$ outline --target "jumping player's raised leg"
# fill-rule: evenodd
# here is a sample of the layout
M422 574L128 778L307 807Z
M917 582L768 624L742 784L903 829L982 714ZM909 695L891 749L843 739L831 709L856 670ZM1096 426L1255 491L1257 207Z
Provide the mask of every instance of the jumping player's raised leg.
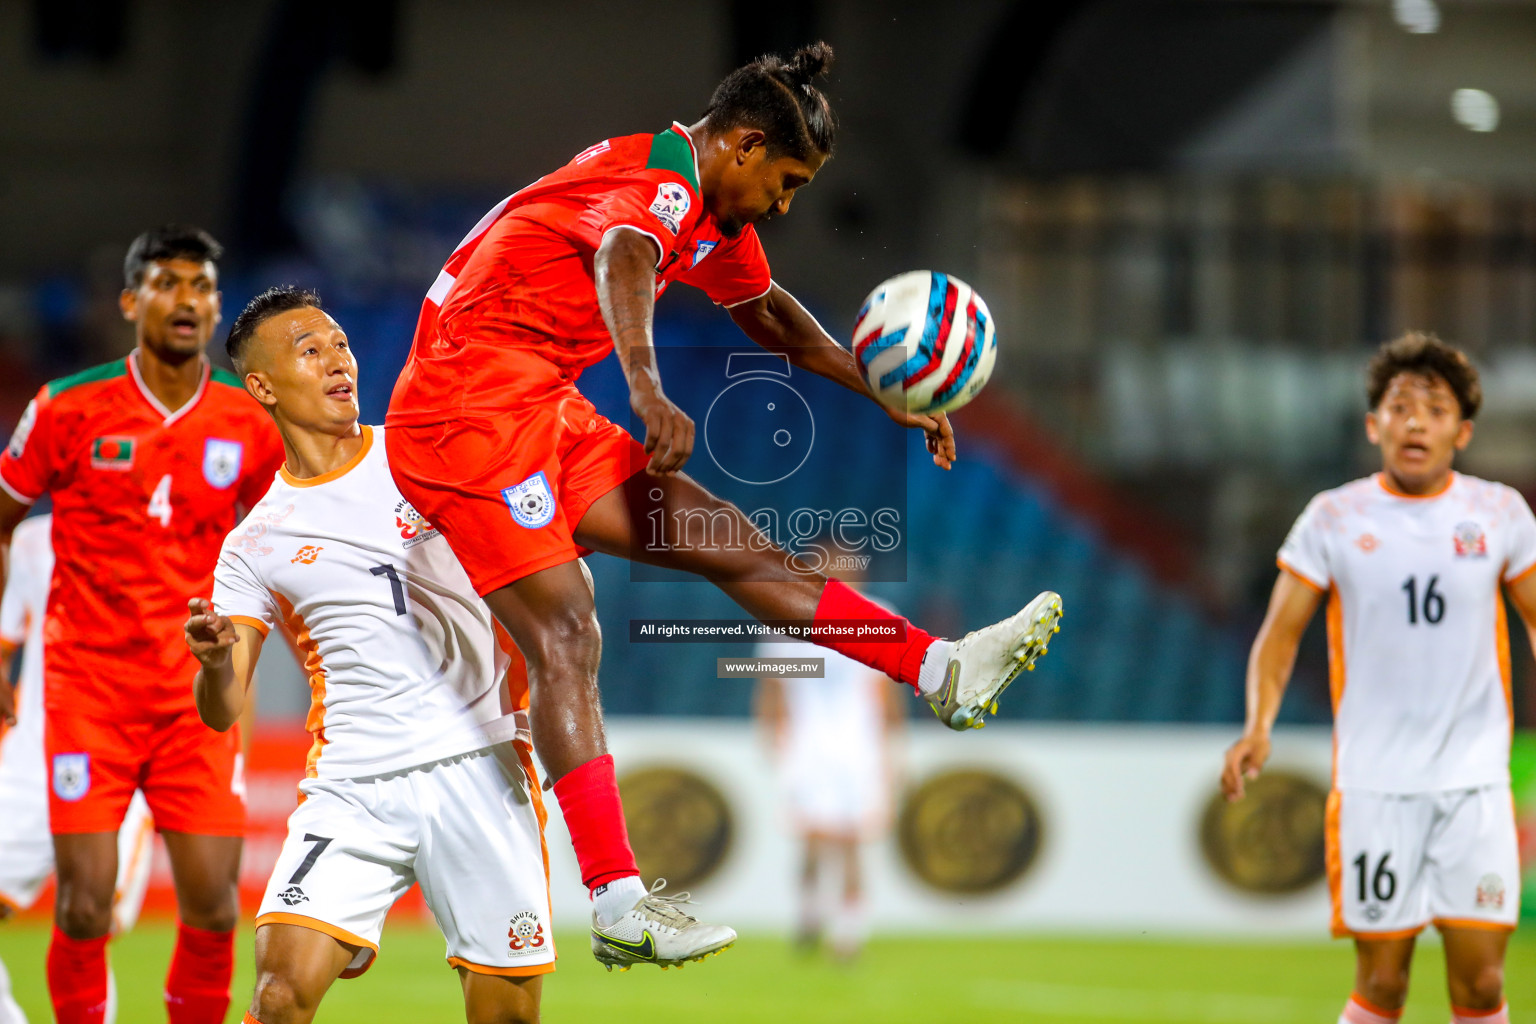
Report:
M902 639L896 643L818 639L818 643L907 684L930 704L940 719L953 728L979 727L1003 690L1043 654L1062 614L1059 596L1044 592L1017 614L953 643L937 639L840 582L811 570L766 537L736 506L714 495L684 474L661 476L639 473L594 501L575 529L575 542L593 550L703 576L759 620L867 620L897 623ZM716 524L724 516L732 523L726 545L680 534L678 524L697 523ZM664 532L658 541L639 537L639 523L652 527L659 522Z
M277 923L258 926L255 939L256 983L250 1006L243 1024L306 1024L313 1019L326 992L364 948L347 944L321 931L299 925Z

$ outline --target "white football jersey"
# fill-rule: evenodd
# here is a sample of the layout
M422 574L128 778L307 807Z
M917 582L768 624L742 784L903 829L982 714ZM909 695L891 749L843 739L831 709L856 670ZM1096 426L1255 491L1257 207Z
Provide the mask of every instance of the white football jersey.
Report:
M781 771L794 816L800 819L816 819L815 806L820 791L842 787L848 791L840 802L852 810L853 817L870 824L884 812L889 768L886 755L886 688L893 685L884 675L843 655L814 644L787 639L759 644L755 653L758 658L824 658L824 678L782 678L785 716Z
M318 477L296 480L283 467L263 500L226 539L214 577L213 603L219 612L265 633L281 625L290 631L303 655L313 698L306 725L314 737L307 774L319 778L357 778L407 769L480 749L514 737L518 723L512 712L526 706L526 684L519 673L510 691L501 684L515 652L443 538L401 497L390 474L381 427L363 427L363 448L347 465Z
M23 646L17 696L17 733L28 737L30 746L36 745L40 766L43 728L43 627L52 578L54 561L51 543L51 513L23 520L14 530L9 552L4 593L0 603L0 636L9 644Z
M1390 793L1421 793L1508 783L1512 717L1508 630L1501 586L1536 568L1536 519L1522 496L1510 487L1455 473L1446 489L1432 497L1411 497L1392 492L1380 474L1315 496L1297 521L1279 554L1280 566L1328 595L1327 620L1336 747L1335 787Z

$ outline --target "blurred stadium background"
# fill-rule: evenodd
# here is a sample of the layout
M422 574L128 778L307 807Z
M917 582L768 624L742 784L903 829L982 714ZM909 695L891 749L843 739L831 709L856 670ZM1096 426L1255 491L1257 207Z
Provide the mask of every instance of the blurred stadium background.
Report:
M984 733L960 738L916 720L901 754L895 831L870 854L875 945L845 974L787 959L792 860L747 682L716 679L714 659L745 647L629 643L630 619L738 615L705 584L635 579L626 565L593 558L606 643L602 684L643 869L691 887L710 913L744 928L742 947L678 979L596 978L577 935L548 987L548 1019L579 1019L610 1006L638 1020L691 1007L733 1019L804 1019L1272 1021L1331 1020L1348 991L1349 949L1327 944L1320 808L1329 768L1327 672L1320 625L1307 640L1282 719L1287 725L1267 788L1234 811L1212 805L1220 752L1238 731L1244 659L1274 573L1273 552L1309 495L1373 468L1361 431L1361 363L1379 341L1413 327L1466 346L1484 371L1488 402L1462 468L1536 492L1536 6L1519 0L1121 0L890 2L831 0L522 3L518 0L38 0L0 5L0 419L10 425L42 381L127 352L132 336L117 314L121 253L136 232L169 219L206 225L226 244L225 317L270 283L318 286L360 351L365 419L380 422L426 287L461 234L495 201L601 138L691 121L722 74L754 55L824 37L838 49L830 93L842 124L836 156L787 217L762 231L777 278L844 338L863 294L889 274L933 266L975 283L996 314L1002 356L989 391L955 418L963 462L942 476L908 445L903 573L871 588L938 632L957 633L1005 614L1043 586L1062 592L1070 617L1051 654ZM307 689L283 655L263 663L246 880L257 895L277 850L302 754ZM377 972L323 1019L454 1018L457 994L411 899L398 912ZM678 288L658 306L657 342L677 348L739 344L736 329L701 297ZM821 436L844 469L796 478L807 505L836 508L872 485L834 409ZM0 950L41 1020L42 916L0 928ZM1536 944L1518 937L1509 963L1513 1020L1536 1021ZM1536 740L1520 735L1515 766L1528 864L1536 858ZM585 903L557 821L551 831L557 914L579 926ZM1433 952L1422 959L1408 1021L1446 1018ZM625 416L624 386L611 359L583 380L610 416ZM1515 639L1517 721L1536 724L1536 670ZM118 953L123 967L164 936L152 924ZM668 391L709 388L673 359ZM150 907L171 905L163 871Z

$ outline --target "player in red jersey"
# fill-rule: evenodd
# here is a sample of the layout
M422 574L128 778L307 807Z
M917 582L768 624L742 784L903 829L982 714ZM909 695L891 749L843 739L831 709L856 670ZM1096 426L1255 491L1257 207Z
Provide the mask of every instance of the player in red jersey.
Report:
M141 234L128 249L120 308L135 328L136 348L128 356L45 385L28 407L0 461L0 539L6 543L30 504L47 492L53 497L56 567L45 627L46 750L58 885L47 971L54 1012L60 1024L101 1021L107 999L106 950L117 865L117 832L135 787L142 789L170 856L181 923L164 993L171 1024L221 1023L228 1005L245 807L237 735L216 733L200 723L189 684L198 666L180 639L187 593L209 595L222 538L265 492L284 456L278 432L232 374L212 367L204 352L221 314L216 264L221 248L205 231L173 226ZM0 678L0 715L13 713L11 686Z
M391 400L385 444L400 492L446 536L479 592L522 650L529 666L534 743L551 775L594 904L593 953L611 965L646 960L647 941L623 929L644 894L627 841L611 758L606 755L596 690L600 643L592 597L576 559L584 548L701 574L760 619L883 620L900 628L901 643L827 641L823 644L914 687L952 728L975 726L1013 677L1041 654L1060 614L1060 598L1047 591L1013 617L954 643L937 640L843 585L797 563L757 530L735 506L710 494L680 471L694 445L694 423L661 390L650 333L654 299L675 280L695 285L724 307L751 340L798 366L868 395L855 359L773 280L753 223L783 213L830 155L835 127L829 104L815 83L831 60L831 47L816 43L786 60L766 56L730 74L715 91L701 121L659 133L606 139L493 209L465 238L427 294L411 355ZM644 446L597 413L574 385L580 372L615 348L629 383L632 409L647 429ZM716 547L668 535L660 545L645 544L638 528L655 508L669 532L691 520L728 523L745 544ZM936 464L947 469L956 453L946 417L889 413L898 423L923 429Z

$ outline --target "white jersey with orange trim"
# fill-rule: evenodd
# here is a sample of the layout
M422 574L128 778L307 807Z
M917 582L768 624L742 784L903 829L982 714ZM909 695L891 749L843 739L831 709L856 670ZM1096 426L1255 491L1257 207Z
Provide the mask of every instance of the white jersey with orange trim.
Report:
M314 737L307 775L327 779L361 778L398 771L483 749L516 736L518 710L526 707L526 686L519 680L513 693L502 688L513 650L445 541L399 494L388 467L382 428L363 426L363 447L345 466L317 477L299 480L282 468L268 493L226 540L215 573L213 601L218 612L265 633L281 625L290 631L304 657L313 697L306 725Z
M9 551L4 594L0 601L0 641L23 649L18 685L15 734L36 747L40 785L45 788L47 779L42 752L43 720L43 627L54 564L51 541L52 513L26 518L14 528ZM7 736L7 745L18 742Z
M1380 474L1319 494L1307 506L1279 552L1279 566L1328 596L1327 618L1336 745L1335 788L1409 795L1508 783L1512 718L1507 620L1501 587L1536 569L1536 519L1520 494L1507 486L1456 473L1445 489L1433 496L1413 497L1393 492Z
M887 689L893 685L884 675L845 656L810 643L786 639L759 644L755 657L816 660L823 661L823 677L781 679L785 718L780 773L790 817L800 830L858 833L880 828L889 816L889 767L886 748Z

